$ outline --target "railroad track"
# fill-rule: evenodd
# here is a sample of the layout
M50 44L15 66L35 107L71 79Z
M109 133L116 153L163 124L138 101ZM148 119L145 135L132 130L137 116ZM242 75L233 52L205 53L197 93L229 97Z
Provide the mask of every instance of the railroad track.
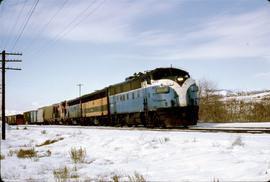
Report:
M160 131L165 132L163 131L170 132L215 132L238 133L242 133L261 134L270 134L270 128L266 127L214 127L202 127L192 126L188 128L165 128L167 129L159 128L155 128L135 127L120 127L100 126L78 126L54 125L20 125L20 127L47 128L56 128L54 127L63 128L71 128L86 129L90 129L111 130L124 130L145 131Z
M236 133L249 133L256 134L265 133L270 134L270 128L266 128L256 127L255 128L249 127L229 127L219 128L221 127L215 128L206 128L200 127L202 128L193 127L191 128L187 129L192 131L209 132L219 132Z

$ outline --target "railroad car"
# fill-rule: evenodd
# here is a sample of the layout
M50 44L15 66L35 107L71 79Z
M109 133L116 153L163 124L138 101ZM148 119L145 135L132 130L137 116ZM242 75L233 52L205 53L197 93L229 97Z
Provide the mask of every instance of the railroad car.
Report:
M159 68L142 73L140 72L126 78L123 82L108 86L100 90L82 96L77 98L37 109L36 114L37 116L36 123L41 124L72 124L91 125L132 126L143 125L147 127L173 127L193 125L197 124L198 116L198 88L194 80L190 77L189 73L183 70L170 67L172 68ZM29 114L25 113L27 118Z
M30 110L32 111L28 111L23 113L24 119L26 124L35 124L37 121L37 111L35 110Z
M66 115L67 111L66 113L67 102L65 101L62 102L57 104L54 104L54 120L56 124L64 124L65 119Z
M26 124L24 118L23 114L15 114L17 115L6 116L6 122L10 125L19 125Z
M40 108L38 108L37 111L37 120L36 124L44 124L44 115L43 117L44 113L44 107Z
M65 118L65 123L70 124L78 124L81 118L81 102L80 98L78 98L71 100L67 101L66 110L67 112Z
M82 111L81 109L82 115L83 121L82 121L84 125L110 125L108 115L108 103L107 88L104 88L104 89L96 91L93 93L88 94L81 97L81 105Z

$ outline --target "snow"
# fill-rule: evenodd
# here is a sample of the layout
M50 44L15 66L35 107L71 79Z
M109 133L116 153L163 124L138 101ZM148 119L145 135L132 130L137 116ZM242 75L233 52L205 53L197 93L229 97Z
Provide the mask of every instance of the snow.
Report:
M120 180L128 180L128 176L134 176L134 171L144 176L147 181L212 181L216 180L223 181L266 181L270 179L270 134L211 133L166 131L130 130L120 130L113 128L54 126L28 126L24 129L25 126L19 126L18 130L15 126L9 126L6 133L7 139L1 142L1 154L6 157L1 161L2 170L1 175L4 181L27 181L31 180L38 181L55 181L53 171L66 166L69 169L79 177L74 181L95 180L101 179L112 181L112 176L116 175L120 176ZM70 154L71 147L81 147L86 150L87 155L84 162L75 164L71 159ZM32 148L33 146L37 152L38 157L21 159L16 156L16 154L11 155L14 150ZM36 146L49 139L59 139L64 138L57 142L39 147ZM48 155L48 149L52 155Z
M268 91L260 92L256 92L252 93L254 92L238 93L234 93L234 94L232 93L223 95L225 94L221 92L218 94L225 96L224 100L227 101L235 99L240 101L251 102L260 102L265 99L269 99L270 97L270 91L266 90Z

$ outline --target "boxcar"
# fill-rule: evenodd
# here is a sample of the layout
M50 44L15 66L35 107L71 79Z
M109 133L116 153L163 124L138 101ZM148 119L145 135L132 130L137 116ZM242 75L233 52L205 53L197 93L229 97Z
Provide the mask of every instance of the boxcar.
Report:
M26 124L32 123L31 122L31 112L29 111L25 112L24 111L23 116Z
M51 106L47 106L43 108L43 112L44 122L46 124L52 124L54 120L54 114L53 116L54 112L54 107L52 104Z
M16 115L7 116L6 118L6 122L10 125L20 125L25 124L25 122L23 114L18 114Z
M41 124L44 123L44 119L43 115L44 113L44 107L40 108L38 108L37 113L37 124Z
M30 111L30 124L33 124L37 122L37 110L32 110L34 111Z

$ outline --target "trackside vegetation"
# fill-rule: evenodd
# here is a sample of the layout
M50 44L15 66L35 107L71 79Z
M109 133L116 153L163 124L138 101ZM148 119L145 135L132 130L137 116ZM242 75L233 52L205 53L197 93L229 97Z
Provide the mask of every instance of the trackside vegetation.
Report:
M217 94L215 85L211 82L207 81L201 81L199 85L200 89L199 95L200 93L199 116L199 120L203 122L265 122L270 121L270 97L266 97L262 99L258 98L258 99L249 100L237 99L237 95L239 98L240 97L247 93L237 93L236 97L228 99L225 96Z

